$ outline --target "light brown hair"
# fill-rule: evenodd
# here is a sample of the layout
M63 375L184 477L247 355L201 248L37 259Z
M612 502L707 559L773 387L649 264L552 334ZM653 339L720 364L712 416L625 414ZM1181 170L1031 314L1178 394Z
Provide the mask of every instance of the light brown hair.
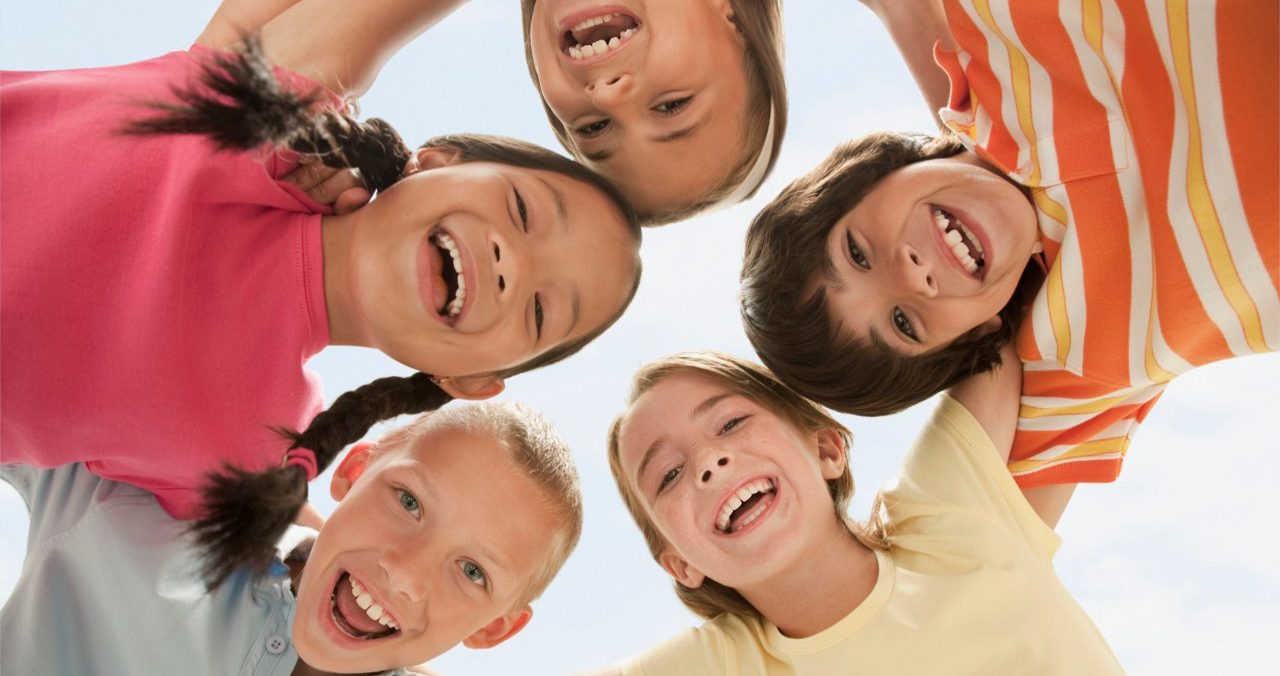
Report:
M745 43L743 64L747 74L749 114L745 128L744 152L733 169L716 189L693 204L660 212L640 212L641 222L646 226L656 226L687 219L708 208L729 194L746 179L761 151L772 113L774 130L765 177L770 173L778 158L786 127L788 106L784 74L780 0L729 0L733 11L733 21ZM570 153L581 159L577 146L566 128L546 103L534 65L529 31L535 0L521 0L522 26L527 67L555 136ZM755 194L754 188L747 198Z
M841 218L860 203L884 176L913 163L955 156L966 149L952 134L933 138L918 134L879 132L839 145L819 166L790 184L754 218L748 230L740 282L741 314L746 335L762 360L786 384L823 405L847 413L872 416L897 412L999 363L999 348L1012 337L1023 312L1020 293L1016 293L1000 312L1001 326L993 332L971 331L941 348L916 356L905 356L879 341L869 341L849 335L829 317L824 284L836 278L827 248L828 234ZM1019 286L1026 286L1030 272Z
M677 374L690 374L710 379L782 417L800 431L811 434L824 429L835 430L849 449L852 443L852 433L824 410L787 387L762 366L734 356L712 351L679 353L651 362L640 369L633 377L632 388L627 401L629 409L639 397L662 380ZM648 515L641 499L633 490L622 469L620 458L620 429L628 414L625 410L612 423L608 436L608 454L611 472L629 512L641 531L652 556L657 561L667 543ZM699 587L691 588L674 581L675 592L682 603L696 614L709 620L725 612L748 617L760 617L759 611L734 589L708 578ZM887 545L883 530L874 518L879 506L873 507L872 525L852 521L846 513L854 491L854 483L850 467L846 461L842 476L827 481L835 516L857 540L870 547L885 549Z

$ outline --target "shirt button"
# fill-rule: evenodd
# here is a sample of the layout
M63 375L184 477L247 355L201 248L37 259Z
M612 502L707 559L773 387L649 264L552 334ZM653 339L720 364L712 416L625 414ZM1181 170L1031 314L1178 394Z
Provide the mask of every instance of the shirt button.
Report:
M288 644L285 638L277 635L273 635L267 639L265 645L268 652L273 655L278 655L285 651Z

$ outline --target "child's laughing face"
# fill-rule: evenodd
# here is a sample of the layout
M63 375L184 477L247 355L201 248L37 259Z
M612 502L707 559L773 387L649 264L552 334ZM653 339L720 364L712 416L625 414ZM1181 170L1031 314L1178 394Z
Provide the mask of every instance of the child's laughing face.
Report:
M301 577L292 636L300 658L314 668L337 671L371 671L422 663L461 642L471 648L487 648L504 641L528 623L532 610L521 602L532 578L546 561L558 531L558 520L542 489L510 460L491 433L444 424L432 425L415 438L353 448L336 472L331 490L340 503L321 530Z
M549 109L566 129L575 156L619 186L641 210L667 211L699 202L724 181L740 158L745 133L748 95L743 40L732 22L728 0L537 0L527 32L541 93Z
M408 176L343 221L327 224L326 238L345 237L346 246L326 246L326 291L335 328L332 340L378 348L397 361L439 377L498 373L596 331L623 310L637 276L637 241L619 208L599 189L559 173L488 162L458 162L448 147L417 151Z
M713 379L691 374L674 374L663 379L638 398L626 414L619 433L619 465L629 486L667 543L658 560L674 578L689 587L698 587L706 577L737 589L762 584L802 562L809 547L821 545L822 538L836 537L844 528L835 517L827 481L842 476L845 459L843 441L833 430L807 435L786 420Z
M919 162L894 171L877 184L862 201L838 221L828 237L824 272L817 280L825 289L829 312L841 330L866 341L873 336L898 353L913 355L939 348L979 326L993 322L1014 293L1037 240L1036 214L1030 201L1017 186L967 152L955 157Z

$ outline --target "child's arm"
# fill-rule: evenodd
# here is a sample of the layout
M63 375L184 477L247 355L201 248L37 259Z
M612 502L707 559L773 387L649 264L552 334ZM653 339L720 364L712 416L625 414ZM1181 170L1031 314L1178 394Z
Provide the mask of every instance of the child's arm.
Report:
M940 40L944 48L951 49L955 47L943 8L938 0L861 0L865 5L875 13L887 29L907 64L931 111L936 118L938 110L947 105L950 85L946 74L933 60L933 46Z
M265 54L272 64L297 72L335 93L359 97L369 88L387 59L412 39L432 26L462 4L466 0L363 0L357 3L346 0L300 0L263 25L260 33Z
M197 44L213 48L227 48L239 43L243 35L256 33L267 23L300 0L223 0L206 26L196 40Z

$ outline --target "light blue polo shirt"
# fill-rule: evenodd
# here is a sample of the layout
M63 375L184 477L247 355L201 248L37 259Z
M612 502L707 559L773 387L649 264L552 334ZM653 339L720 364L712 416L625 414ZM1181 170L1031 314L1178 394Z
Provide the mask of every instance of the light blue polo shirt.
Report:
M206 593L198 573L198 562L184 523L167 516L151 494L135 487L102 479L76 463L46 470L16 465L0 466L0 475L23 495L30 512L29 549L12 595L0 612L0 674L118 675L183 674L289 676L298 660L289 633L295 604L282 563L256 583L245 573L238 574L213 593Z

